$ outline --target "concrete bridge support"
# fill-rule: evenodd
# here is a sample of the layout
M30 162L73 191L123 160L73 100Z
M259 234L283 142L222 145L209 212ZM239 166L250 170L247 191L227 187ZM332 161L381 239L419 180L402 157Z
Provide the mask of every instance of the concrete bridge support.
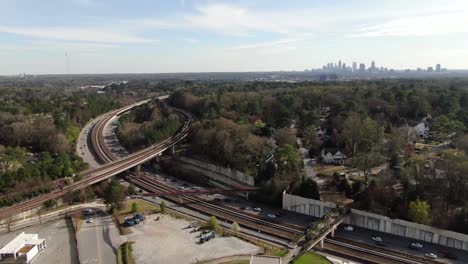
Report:
M134 167L135 171L135 174L138 178L140 176L141 170L141 164L138 164L138 165Z
M175 145L176 144L172 145L171 150L171 154L175 154L176 152Z

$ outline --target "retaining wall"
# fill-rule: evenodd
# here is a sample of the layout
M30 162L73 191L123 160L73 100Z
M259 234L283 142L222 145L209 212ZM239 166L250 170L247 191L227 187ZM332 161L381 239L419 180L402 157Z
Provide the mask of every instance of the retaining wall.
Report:
M241 183L246 184L250 186L254 186L254 177L251 176L239 171L232 169L219 166L213 164L207 163L189 158L185 157L179 157L178 160L184 163L197 167L206 171L210 171L214 173L222 175L232 180L237 181Z
M429 226L398 219L392 219L388 217L355 209L351 209L350 214L344 219L344 223L350 224L359 227L378 231L404 237L423 241L444 246L468 251L468 235L447 230L440 229ZM283 192L283 209L317 217L322 217L331 209L336 208L336 204L329 202L323 202L318 200L310 199L288 194Z

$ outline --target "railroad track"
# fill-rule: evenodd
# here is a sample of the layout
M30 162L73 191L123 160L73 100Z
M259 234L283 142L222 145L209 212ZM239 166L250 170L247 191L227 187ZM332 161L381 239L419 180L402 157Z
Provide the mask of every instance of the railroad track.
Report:
M292 240L296 238L296 236L304 234L304 228L286 223L274 223L234 208L217 205L210 202L200 197L192 196L186 196L182 195L179 197L167 197L165 198L176 203L180 203L189 208L203 213L209 215L213 215L222 220L232 222L236 221L239 225L278 237L285 239ZM148 176L142 176L138 177L132 175L127 176L128 180L141 188L151 192L163 191L168 192L178 191L173 187L169 186Z
M240 225L266 233L272 234L276 236L290 240L294 239L298 235L302 235L305 230L301 227L284 224L278 224L263 220L257 217L232 208L228 209L224 207L218 206L208 202L200 197L190 197L185 196L177 198L167 198L175 202L182 201L188 207L206 213L210 215L214 215L221 219L233 222L237 221ZM104 129L111 121L115 117L125 111L117 111L102 119L96 125L92 133L92 145L100 162L111 162L117 159L104 143L103 135ZM146 176L136 177L129 176L128 179L140 187L152 192L161 191L175 191L176 189L161 183L155 184L154 179L150 179ZM187 116L187 113L183 113L180 109L175 109L178 114L182 117Z
M183 110L173 108L179 115L183 117L184 122L181 128L171 137L162 141L159 143L132 154L124 158L110 162L109 162L98 168L85 171L80 173L82 180L76 182L59 190L56 190L47 194L35 197L29 200L0 210L0 219L7 219L15 215L37 207L41 205L45 202L52 199L61 197L68 193L88 186L106 179L125 171L137 165L145 162L157 156L161 153L186 137L188 133L191 124L193 120L193 116L189 113ZM123 108L112 112L103 119L109 121L108 117L123 112L128 111L128 109ZM127 108L131 108L135 105L126 107Z
M349 240L342 241L340 240L326 238L324 241L324 251L329 251L336 254L366 261L366 263L387 264L440 264L441 262L400 252L384 249L379 247L357 242Z

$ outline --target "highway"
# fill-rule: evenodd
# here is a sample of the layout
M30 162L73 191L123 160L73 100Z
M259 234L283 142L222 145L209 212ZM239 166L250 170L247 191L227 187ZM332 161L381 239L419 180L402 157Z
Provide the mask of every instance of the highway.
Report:
M386 249L397 251L406 254L410 254L415 256L422 257L428 252L435 253L438 257L437 261L444 263L458 264L459 263L468 263L468 255L465 251L453 249L443 248L440 246L415 240L383 233L361 228L355 227L353 232L346 231L341 228L335 232L335 239L343 239L350 240L369 245L375 245L375 242L370 238L375 235L376 235L382 238ZM447 250L457 256L459 260L452 260L444 258L440 252L442 250ZM422 244L423 248L419 250L413 250L409 249L409 243L418 242Z

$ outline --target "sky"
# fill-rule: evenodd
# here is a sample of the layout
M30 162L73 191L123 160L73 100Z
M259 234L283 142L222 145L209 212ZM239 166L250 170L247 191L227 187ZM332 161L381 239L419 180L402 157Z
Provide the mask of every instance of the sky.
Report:
M67 74L66 53L70 57L71 73L138 73L302 70L320 67L328 62L341 60L349 65L354 61L368 65L374 59L377 66L399 69L434 66L437 62L449 69L468 69L468 0L355 0L351 1L339 0L250 0L228 1L193 0L20 0L0 0L0 75L31 74Z

